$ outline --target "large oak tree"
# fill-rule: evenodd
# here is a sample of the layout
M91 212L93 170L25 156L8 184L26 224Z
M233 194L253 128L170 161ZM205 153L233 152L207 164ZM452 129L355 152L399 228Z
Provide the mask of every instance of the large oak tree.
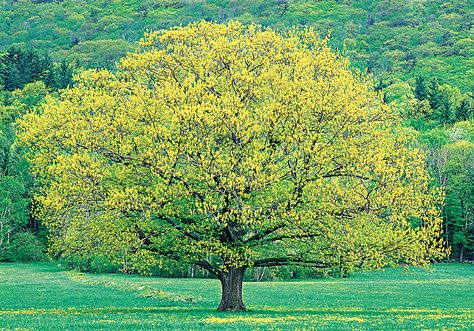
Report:
M352 72L346 59L334 53L309 29L279 33L254 25L246 26L236 22L225 24L201 22L165 31L147 33L141 43L142 49L121 59L117 73L101 70L83 72L74 88L64 91L58 99L50 98L39 112L28 115L21 123L21 140L31 147L30 158L44 186L37 198L39 215L50 228L53 251L65 254L101 252L109 256L124 256L145 268L164 258L193 263L215 275L222 283L222 297L219 310L246 310L242 297L242 279L247 268L299 264L322 268L338 265L342 268L375 268L399 262L416 265L427 264L428 258L443 256L439 213L436 207L439 195L429 189L424 155L413 146L413 135L401 127L397 116L373 90L370 79L359 73Z

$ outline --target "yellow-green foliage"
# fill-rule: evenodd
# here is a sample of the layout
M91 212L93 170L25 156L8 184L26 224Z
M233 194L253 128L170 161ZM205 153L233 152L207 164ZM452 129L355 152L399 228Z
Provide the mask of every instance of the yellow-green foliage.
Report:
M59 99L49 98L39 113L30 113L20 122L22 142L31 148L30 158L38 175L45 183L37 199L39 217L45 221L52 234L52 250L66 253L105 254L129 264L136 260L145 269L161 256L192 261L215 273L237 266L266 266L306 262L323 267L337 265L349 270L355 266L373 268L401 261L423 266L430 257L438 258L444 255L437 204L442 194L429 189L424 155L413 146L414 136L400 125L397 114L374 93L371 82L359 73L352 73L347 60L332 52L311 28L282 34L254 25L245 26L237 22L222 24L200 22L161 32L148 32L142 40L142 50L123 57L116 74L104 70L83 72L78 78L74 88L64 91Z

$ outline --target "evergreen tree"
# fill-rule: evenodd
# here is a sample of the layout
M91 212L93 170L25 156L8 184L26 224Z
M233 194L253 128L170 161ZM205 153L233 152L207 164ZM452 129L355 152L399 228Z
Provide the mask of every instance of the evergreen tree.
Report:
M439 80L437 79L432 80L429 88L427 92L427 99L432 110L430 115L431 119L435 120L441 123L450 123L452 119L451 103L448 96L440 88Z
M455 117L456 121L463 121L467 120L471 117L472 113L472 108L468 101L464 99L465 100L462 100L460 104L456 109L455 113Z
M4 55L0 56L0 84L2 84L4 90L11 91L23 88L26 84L37 81L42 81L50 88L55 90L65 88L72 85L72 80L73 66L64 61L56 66L48 54L41 55L34 50L23 50L19 48L12 47Z
M46 73L44 75L43 81L46 85L47 86L53 89L56 89L57 81L56 77L56 73L54 69L53 61L51 59L48 54L44 54L45 60L45 69Z
M440 123L447 124L451 122L452 121L452 117L451 104L447 96L443 94L441 96L441 104L436 115L437 115L437 118Z
M21 72L20 72L17 64L16 64L19 60L19 56L17 48L12 47L9 51L0 57L0 79L2 83L4 90L11 91L18 88L21 84Z
M73 76L73 66L65 61L63 60L64 61L60 62L57 68L56 77L57 81L56 82L56 88L58 89L62 89L67 88L67 87L72 85L73 83L72 74Z
M433 79L430 83L429 89L427 89L427 99L429 102L430 106L433 110L437 110L441 108L442 102L442 97L441 92L439 88L439 83L438 79Z
M414 90L414 94L417 99L421 101L426 100L428 97L428 90L426 84L425 78L421 76L418 76L416 79Z

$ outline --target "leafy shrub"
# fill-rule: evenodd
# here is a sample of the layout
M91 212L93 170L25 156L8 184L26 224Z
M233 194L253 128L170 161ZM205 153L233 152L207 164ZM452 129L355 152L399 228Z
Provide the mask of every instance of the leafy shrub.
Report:
M0 253L0 261L13 262L23 262L44 261L46 258L44 251L45 248L43 243L36 238L32 232L26 231L28 232L20 232L16 233L11 242L9 247L2 253Z

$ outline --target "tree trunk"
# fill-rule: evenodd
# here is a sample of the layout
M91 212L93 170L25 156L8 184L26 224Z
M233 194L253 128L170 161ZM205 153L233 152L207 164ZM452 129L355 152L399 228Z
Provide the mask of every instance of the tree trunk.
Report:
M243 302L242 289L243 282L243 278L246 268L247 267L234 268L236 267L229 267L227 271L222 273L219 277L221 283L222 289L222 295L220 304L217 310L220 311L245 311L246 307Z

